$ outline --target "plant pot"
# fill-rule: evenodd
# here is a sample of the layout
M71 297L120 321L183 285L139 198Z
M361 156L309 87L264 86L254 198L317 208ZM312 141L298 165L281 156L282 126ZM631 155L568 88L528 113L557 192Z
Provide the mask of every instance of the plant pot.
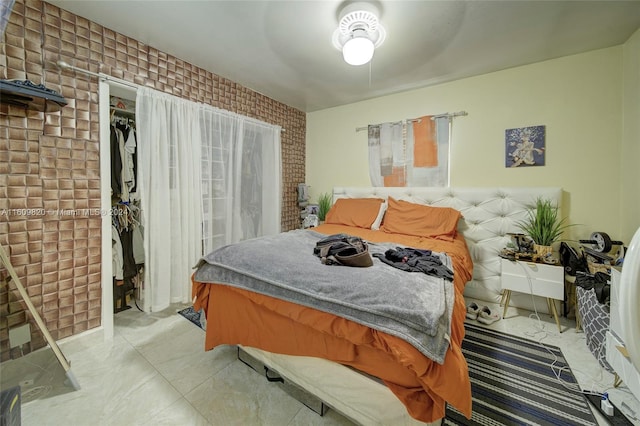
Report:
M536 254L542 257L552 253L553 249L552 246L547 246L539 245L534 243L533 247Z

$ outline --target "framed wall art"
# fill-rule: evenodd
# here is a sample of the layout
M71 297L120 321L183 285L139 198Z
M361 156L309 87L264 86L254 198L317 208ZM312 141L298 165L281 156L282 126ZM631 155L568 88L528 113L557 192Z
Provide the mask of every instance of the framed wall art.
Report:
M505 167L520 167L545 166L545 125L538 126L524 127L505 130Z

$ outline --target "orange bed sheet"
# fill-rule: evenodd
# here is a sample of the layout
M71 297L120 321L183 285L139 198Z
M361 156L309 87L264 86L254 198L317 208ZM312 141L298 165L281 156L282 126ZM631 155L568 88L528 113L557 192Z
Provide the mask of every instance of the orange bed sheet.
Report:
M448 253L452 260L454 272L455 302L451 326L451 341L443 365L429 359L404 340L325 312L234 287L193 282L194 309L204 309L207 319L205 351L224 344L238 344L283 354L324 358L346 365L380 378L403 403L412 417L425 422L435 421L445 416L446 401L470 418L471 412L471 391L466 361L461 351L461 344L464 337L464 320L466 310L462 293L465 285L471 278L473 267L465 240L459 235L450 241L393 234L339 225L322 225L315 230L324 234L348 233L372 242L394 242L401 246L429 249Z

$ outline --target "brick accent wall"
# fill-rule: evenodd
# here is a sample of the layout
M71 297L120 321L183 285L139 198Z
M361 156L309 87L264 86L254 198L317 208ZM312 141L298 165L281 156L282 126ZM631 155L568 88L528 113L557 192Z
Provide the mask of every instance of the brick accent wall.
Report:
M0 79L29 80L60 92L70 103L59 111L46 113L0 104L0 243L9 253L13 266L52 335L57 340L99 326L101 318L101 226L99 217L43 214L40 210L100 209L98 80L78 73L61 72L54 63L60 59L78 67L106 74L197 102L201 102L274 124L282 126L283 192L283 231L299 227L296 187L305 180L305 147L306 117L304 113L154 48L39 0L17 0L0 46ZM0 360L4 361L20 355L20 350L11 351L8 336L9 329L31 320L32 342L23 348L25 353L44 346L45 342L13 284L2 281L0 285ZM0 281L8 276L6 269L0 266Z

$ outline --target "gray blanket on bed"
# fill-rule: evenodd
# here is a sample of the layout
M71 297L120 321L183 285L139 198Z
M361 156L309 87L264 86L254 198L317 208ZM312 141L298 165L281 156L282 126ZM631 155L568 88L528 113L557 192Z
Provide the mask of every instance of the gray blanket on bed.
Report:
M327 236L310 230L296 230L272 236L256 238L220 248L205 256L198 264L195 279L200 282L226 284L310 307L346 318L369 327L404 339L426 356L439 363L443 363L449 343L454 296L453 282L418 272L406 272L385 264L375 257L372 267L361 268L322 264L319 258L312 254L317 241ZM374 253L384 253L387 249L397 247L395 243L369 243L369 252ZM438 253L444 265L452 269L451 260L446 254Z

